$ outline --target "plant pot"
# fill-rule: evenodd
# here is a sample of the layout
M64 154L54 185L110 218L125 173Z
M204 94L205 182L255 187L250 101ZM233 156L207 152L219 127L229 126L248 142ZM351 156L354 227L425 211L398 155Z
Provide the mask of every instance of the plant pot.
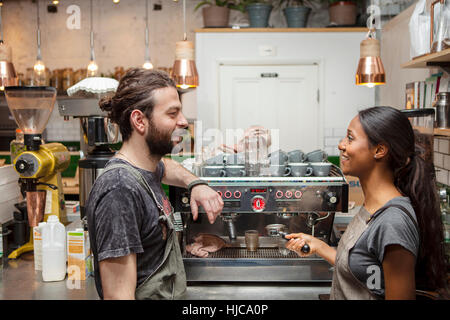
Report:
M356 25L357 8L356 3L349 1L341 1L331 4L329 7L329 11L330 23L334 23L338 25Z
M311 8L303 6L295 6L291 7L288 7L283 10L284 14L286 18L287 22L289 28L302 28L306 27L307 21L308 18L311 11Z
M249 17L249 24L250 28L264 28L268 27L268 23L271 11L272 11L273 7L272 5L260 3L253 3L255 4L251 4L247 5L246 9L248 13Z
M226 7L221 7L213 5L205 7L202 10L204 25L205 29L207 27L228 27L229 21L229 17L230 9Z

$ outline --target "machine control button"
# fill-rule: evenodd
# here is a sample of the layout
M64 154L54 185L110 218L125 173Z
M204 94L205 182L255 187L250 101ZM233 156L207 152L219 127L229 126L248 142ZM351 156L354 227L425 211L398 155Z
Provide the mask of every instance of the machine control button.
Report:
M24 160L18 160L16 163L15 167L16 169L19 173L23 173L27 171L30 167L30 165L32 165L32 162L31 164L26 161Z
M241 197L241 192L239 191L235 191L234 193L234 197L238 199Z
M290 199L291 198L293 194L292 191L288 191L290 190L286 191L285 195L286 197L286 198Z
M231 191L226 191L224 195L225 197L226 198L230 198L232 195Z
M283 192L279 190L278 190L275 195L277 199L281 198L283 196Z
M223 193L221 191L217 191L218 194L222 197L223 197Z
M187 204L189 202L189 198L186 196L184 196L184 198L183 196L181 200L183 204Z
M294 192L294 197L298 199L299 199L301 198L303 194L302 191L297 190L297 191Z
M261 212L265 209L266 205L266 203L265 199L261 196L256 196L252 198L251 203L252 208L254 212Z
M336 204L338 201L338 200L337 196L335 192L326 192L325 194L325 198L328 203L332 204Z

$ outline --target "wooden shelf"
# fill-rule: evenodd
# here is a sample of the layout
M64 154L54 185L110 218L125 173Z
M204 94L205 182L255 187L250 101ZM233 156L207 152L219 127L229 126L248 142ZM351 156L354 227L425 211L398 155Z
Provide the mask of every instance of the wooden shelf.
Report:
M450 48L439 52L423 55L401 65L402 68L424 68L440 66L446 67L450 67Z
M445 136L450 137L450 129L446 129L436 128L434 130L434 135Z

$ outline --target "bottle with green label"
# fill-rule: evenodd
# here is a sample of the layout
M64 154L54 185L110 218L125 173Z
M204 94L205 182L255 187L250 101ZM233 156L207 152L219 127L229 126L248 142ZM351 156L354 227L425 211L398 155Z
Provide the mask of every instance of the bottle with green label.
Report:
M26 148L24 144L24 134L20 129L16 129L16 139L12 140L10 144L11 162L11 164L13 164L16 157L26 150Z

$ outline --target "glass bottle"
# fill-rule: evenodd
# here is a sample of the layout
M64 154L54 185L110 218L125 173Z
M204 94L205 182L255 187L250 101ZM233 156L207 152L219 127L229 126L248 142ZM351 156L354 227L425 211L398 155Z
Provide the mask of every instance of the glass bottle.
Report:
M24 144L24 135L21 129L16 129L16 138L10 142L11 163L13 164L16 157L20 155L22 152L26 151L26 148Z

